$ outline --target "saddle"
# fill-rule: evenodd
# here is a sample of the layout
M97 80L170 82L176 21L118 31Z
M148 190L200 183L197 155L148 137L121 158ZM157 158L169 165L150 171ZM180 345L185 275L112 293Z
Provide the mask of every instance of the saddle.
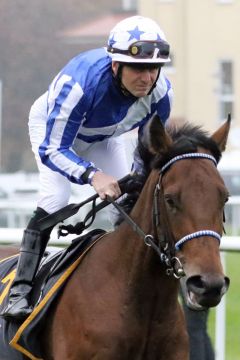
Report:
M38 340L38 335L43 327L44 321L48 315L50 306L54 303L61 292L69 277L80 263L85 254L106 232L101 229L95 229L73 240L71 244L65 249L48 247L45 253L36 276L33 289L30 295L30 302L34 309L27 319L23 323L19 322L9 322L0 317L0 360L17 360L29 358L37 360L41 360L41 349ZM8 300L8 293L11 285L11 281L14 279L18 259L17 255L0 262L0 309L5 306Z

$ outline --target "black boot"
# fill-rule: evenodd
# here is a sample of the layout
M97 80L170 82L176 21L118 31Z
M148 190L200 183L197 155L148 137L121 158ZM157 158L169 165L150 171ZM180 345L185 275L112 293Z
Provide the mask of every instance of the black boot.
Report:
M41 245L40 231L25 229L24 234L20 251L20 256L18 262L16 275L14 281L10 290L9 299L8 305L1 314L4 318L8 318L23 319L27 317L32 311L31 307L28 303L28 296L32 288L32 283L39 264L41 252L40 254Z
M6 319L24 320L32 311L32 306L29 305L29 295L32 289L33 281L50 236L50 232L46 233L42 233L38 230L27 228L24 232L24 234L21 246L16 275L10 290L8 303L6 307L0 315ZM35 226L40 218L47 214L43 209L38 208L29 224L31 227Z

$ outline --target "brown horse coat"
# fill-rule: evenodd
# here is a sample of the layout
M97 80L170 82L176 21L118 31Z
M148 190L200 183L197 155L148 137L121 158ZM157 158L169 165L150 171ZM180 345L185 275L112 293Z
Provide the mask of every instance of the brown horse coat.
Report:
M44 360L69 360L188 360L188 339L182 310L178 302L179 280L172 276L166 275L166 267L152 247L148 247L138 233L124 221L118 229L108 234L90 250L68 282L57 304L53 309L41 337ZM153 220L154 194L157 184L161 184L161 196L158 200L160 209L165 211L168 224L161 224L160 232L168 226L175 242L188 234L204 229L209 229L222 235L223 227L223 208L228 193L213 162L205 158L180 160L175 163L161 176L159 164L163 165L174 156L184 152L185 140L177 140L163 128L159 120L156 116L150 124L146 135L149 150L153 155L155 163L130 217L135 221L145 234L151 234L160 248L160 239L156 238L156 224ZM188 299L193 307L214 306L218 304L228 285L228 279L224 277L219 254L219 242L209 235L196 238L183 244L176 255L180 260L185 272ZM204 135L193 137L190 147L190 153L196 142L195 152L213 155L211 147L205 145L205 141L215 145L219 153L225 149L230 124L229 120L209 139Z

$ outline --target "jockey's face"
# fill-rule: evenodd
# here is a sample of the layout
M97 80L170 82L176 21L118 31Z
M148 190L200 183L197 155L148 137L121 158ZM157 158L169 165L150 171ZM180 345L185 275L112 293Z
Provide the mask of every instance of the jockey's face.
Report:
M138 98L142 97L147 95L151 89L154 83L156 82L160 68L159 64L143 64L135 63L131 64L127 63L128 64L122 64L121 81L122 85L133 95ZM119 64L118 62L112 62L112 68L115 75L116 75L118 70Z

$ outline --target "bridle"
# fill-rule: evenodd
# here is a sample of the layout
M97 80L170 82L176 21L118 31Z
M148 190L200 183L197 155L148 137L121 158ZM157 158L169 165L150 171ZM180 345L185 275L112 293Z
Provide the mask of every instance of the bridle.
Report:
M215 158L211 155L203 153L188 153L180 155L179 155L173 158L168 162L161 168L160 173L159 180L155 188L154 197L155 199L159 198L159 195L161 191L162 186L161 185L163 176L170 168L170 167L178 161L188 159L198 159L200 158L207 159L213 162L215 166L217 166L217 162ZM208 236L216 238L219 242L220 244L221 239L220 235L214 231L210 230L206 229L208 230L202 230L195 232L189 234L178 240L175 244L175 249L176 251L180 250L181 246L186 242L193 239L204 236ZM159 213L159 211L157 208L159 202L156 199L154 202L154 212ZM158 221L155 215L155 223Z
M200 230L186 235L176 242L170 228L168 221L167 211L165 207L164 196L162 184L162 180L167 171L178 161L188 159L206 159L212 161L216 167L217 165L217 160L211 155L203 153L184 153L186 154L179 155L173 158L162 167L159 174L159 178L154 190L153 211L153 221L155 232L155 236L145 233L125 212L119 205L119 204L110 198L108 199L118 210L126 220L144 241L146 245L150 247L157 253L160 258L160 260L166 267L166 275L172 275L176 278L182 278L185 274L182 265L178 257L175 256L175 253L180 250L184 243L193 239L205 236L212 237L218 240L220 244L221 236L216 232L209 229Z

